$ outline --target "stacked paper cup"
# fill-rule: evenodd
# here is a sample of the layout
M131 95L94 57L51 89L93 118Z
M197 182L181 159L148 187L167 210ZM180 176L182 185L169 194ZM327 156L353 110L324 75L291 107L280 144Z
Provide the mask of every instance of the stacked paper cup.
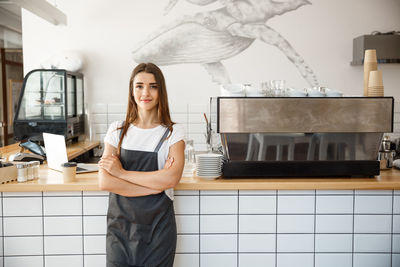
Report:
M378 70L374 70L376 71L371 71L369 75L368 90L368 96L373 97L380 96L384 96L384 89L382 76L382 72Z
M364 61L364 96L368 96L368 90L369 80L369 76L371 71L376 71L377 69L377 60L376 51L375 49L371 49L369 50L365 50Z

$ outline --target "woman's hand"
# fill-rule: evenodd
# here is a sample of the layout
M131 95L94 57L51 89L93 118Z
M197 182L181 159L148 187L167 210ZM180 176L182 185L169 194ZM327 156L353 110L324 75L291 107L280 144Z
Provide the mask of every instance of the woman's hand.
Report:
M164 167L164 169L167 169L171 167L174 161L174 158L170 156L169 156L166 161Z
M124 171L124 170L120 161L118 157L113 154L112 155L104 156L101 159L98 164L99 166L99 168L101 168L105 170L110 174L116 177L121 177Z

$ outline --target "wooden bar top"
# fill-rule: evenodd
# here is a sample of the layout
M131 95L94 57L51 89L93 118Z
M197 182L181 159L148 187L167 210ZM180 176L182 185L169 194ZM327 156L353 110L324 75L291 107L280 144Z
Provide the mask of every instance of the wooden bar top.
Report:
M100 145L100 141L78 141L80 142L73 143L69 145L67 145L67 152L68 160L71 160ZM19 147L19 142L14 144L3 147L0 147L0 155L7 160L10 155L13 154L17 153L21 151L21 147ZM27 152L29 151L24 151Z
M178 190L312 190L316 189L321 190L351 190L355 189L364 190L400 190L400 170L391 169L382 171L380 175L373 178L279 178L257 179L224 179L220 178L213 180L208 180L197 177L183 177L175 189ZM5 192L50 191L98 191L98 172L80 174L76 175L76 182L64 182L62 173L48 169L44 164L40 171L40 179L22 183L12 182L0 185L0 191Z

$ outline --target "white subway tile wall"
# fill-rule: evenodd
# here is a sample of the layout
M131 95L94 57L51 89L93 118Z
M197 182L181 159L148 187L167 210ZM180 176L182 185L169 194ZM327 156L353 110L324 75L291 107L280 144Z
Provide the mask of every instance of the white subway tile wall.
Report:
M202 105L170 105L171 118L175 122L183 125L186 131L187 138L194 140L195 149L199 151L206 151L207 149L206 142L204 134L206 129L205 119L203 113L209 114L209 104ZM126 103L118 103L106 104L98 103L100 104L95 104L90 107L90 112L89 116L90 120L90 137L94 140L98 140L102 142L109 126L113 121L125 119L126 109ZM101 150L97 150L96 153L101 155Z
M267 266L280 267L291 266L324 267L328 266L361 267L370 266L395 267L400 266L400 190L381 190L377 191L359 190L307 190L301 191L277 190L185 191L177 190L174 202L178 234L176 255L174 267L201 267L224 266L228 267ZM91 192L2 193L0 200L1 213L0 228L1 233L0 252L0 267L29 266L37 267L44 266L105 267L106 216L108 204L108 192Z

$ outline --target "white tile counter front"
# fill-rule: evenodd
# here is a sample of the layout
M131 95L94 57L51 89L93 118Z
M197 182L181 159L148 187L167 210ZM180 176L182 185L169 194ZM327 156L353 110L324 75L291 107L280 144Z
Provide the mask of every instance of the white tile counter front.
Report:
M396 267L400 266L400 190L231 190L215 191L181 190L175 192L175 204L178 238L175 262L175 267L256 267L260 266L291 267ZM108 202L108 193L99 191L69 192L2 192L1 197L1 254L0 266L59 267L105 267L105 249L106 217Z

